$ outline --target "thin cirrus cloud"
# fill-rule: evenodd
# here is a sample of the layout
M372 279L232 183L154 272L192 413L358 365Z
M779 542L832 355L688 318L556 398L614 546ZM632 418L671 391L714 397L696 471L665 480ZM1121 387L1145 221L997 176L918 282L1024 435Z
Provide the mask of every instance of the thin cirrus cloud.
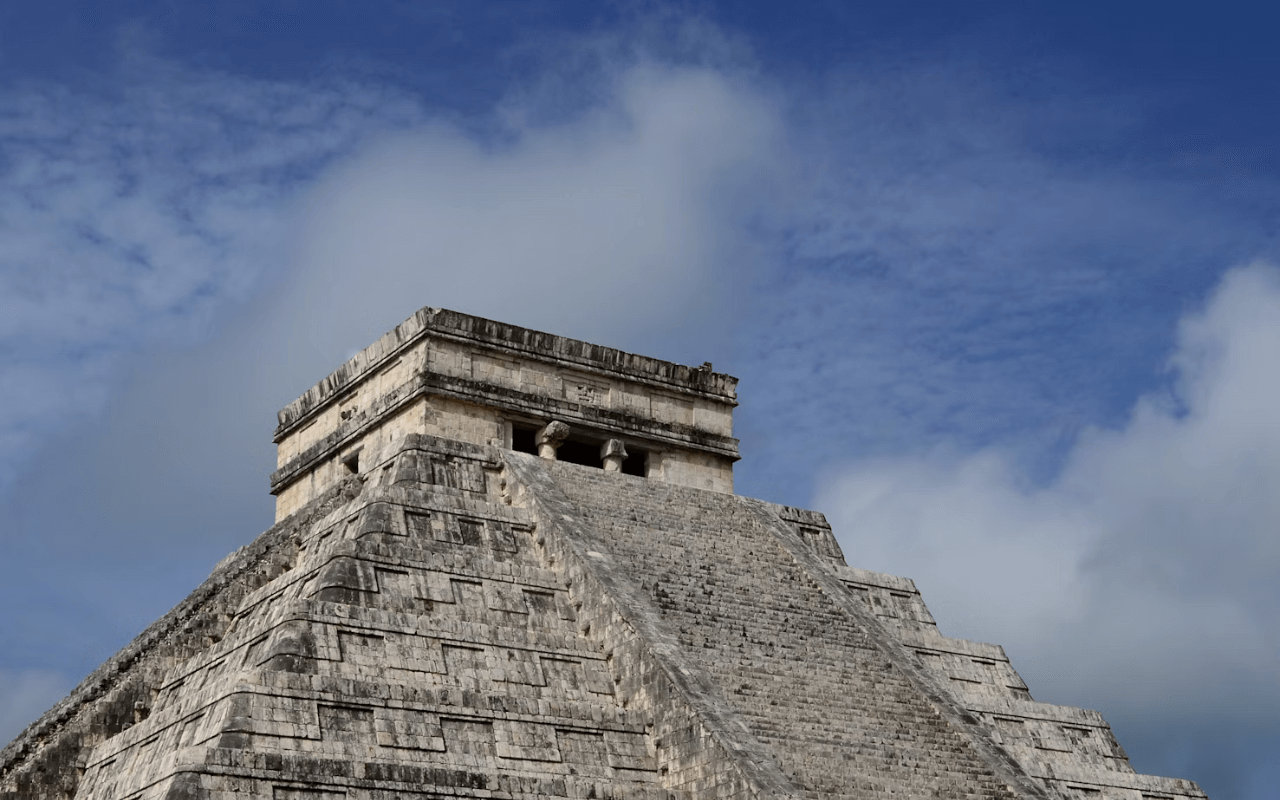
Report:
M752 450L740 465L745 487L793 504L811 503L814 479L842 463L949 446L968 451L996 444L1015 451L1016 468L1041 481L1053 477L1070 442L1090 423L1118 424L1135 398L1166 380L1158 369L1185 303L1207 293L1224 268L1275 253L1275 181L1259 174L1211 184L1201 172L1172 166L1169 154L1134 150L1134 132L1143 130L1150 103L1061 93L1050 107L1029 103L991 71L931 66L881 71L842 71L814 92L794 91L790 123L802 179L776 237L786 266L761 294L740 365L740 434ZM788 473L756 476L760 463L800 465Z
M403 98L343 83L309 87L186 72L157 63L154 77L96 92L43 83L12 88L0 97L0 171L0 403L7 411L0 428L0 498L10 488L22 465L56 434L100 411L110 396L123 360L161 345L192 344L212 335L218 317L248 298L285 255L283 229L303 180L354 146L371 129L408 124L421 113Z

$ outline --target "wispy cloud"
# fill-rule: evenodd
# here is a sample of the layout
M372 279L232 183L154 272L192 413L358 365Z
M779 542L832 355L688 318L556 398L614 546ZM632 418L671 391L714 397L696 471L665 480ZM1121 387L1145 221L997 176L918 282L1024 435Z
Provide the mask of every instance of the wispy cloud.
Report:
M132 64L133 82L93 90L41 84L14 87L0 95L0 404L7 411L0 428L0 497L43 438L102 408L121 358L162 345L191 344L210 334L212 321L244 301L283 260L292 200L324 166L353 149L368 133L420 120L421 111L404 96L340 82L308 87L185 71L167 63Z
M1089 422L1118 423L1134 398L1163 381L1157 369L1187 298L1202 297L1227 267L1276 251L1273 222L1279 214L1273 182L1242 176L1215 185L1136 146L1131 136L1144 125L1152 103L1133 98L1063 94L1055 103L1030 104L1002 77L972 66L931 64L845 70L820 87L792 92L792 138L804 176L778 229L780 271L763 289L753 334L740 360L743 435L758 435L756 457L742 464L749 474L762 462L813 465L790 478L761 475L759 481L790 503L808 503L810 478L827 465L893 453L922 452L947 443L966 451L995 443L1020 449L1019 466L1038 480L1054 474L1065 445ZM785 419L786 437L773 435Z

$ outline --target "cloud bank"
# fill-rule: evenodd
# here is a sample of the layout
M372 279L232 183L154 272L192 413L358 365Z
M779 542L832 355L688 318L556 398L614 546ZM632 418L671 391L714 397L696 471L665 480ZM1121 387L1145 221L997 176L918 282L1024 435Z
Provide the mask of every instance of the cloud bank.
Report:
M1182 719L1233 720L1235 726L1271 725L1280 714L1280 688L1274 669L1280 661L1280 585L1280 417L1275 407L1280 384L1280 269L1260 264L1229 271L1203 309L1182 318L1169 366L1173 379L1170 391L1142 396L1120 428L1088 428L1071 448L1062 471L1045 486L1031 485L998 449L960 457L944 454L861 464L830 477L815 503L829 515L852 564L915 578L945 634L1002 643L1040 701L1097 707L1129 724L1154 727Z

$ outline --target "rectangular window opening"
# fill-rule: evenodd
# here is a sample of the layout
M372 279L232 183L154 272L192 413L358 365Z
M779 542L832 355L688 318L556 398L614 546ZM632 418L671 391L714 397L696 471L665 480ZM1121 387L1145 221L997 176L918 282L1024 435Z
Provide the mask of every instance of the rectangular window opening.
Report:
M600 452L605 439L573 436L557 448L555 460L602 469L604 465ZM521 452L537 455L538 451L536 444L537 427L518 423L511 423L511 450ZM650 455L648 451L627 445L628 456L623 461L621 471L625 474L642 477L647 477Z
M602 441L591 442L570 439L562 444L557 451L557 460L582 465L603 469L603 463L600 457L600 449Z
M512 424L512 451L521 452L537 455L537 450L535 438L537 429L533 427L522 426L517 424Z
M646 477L647 472L646 467L648 455L647 451L634 448L628 448L628 457L623 461L621 471L625 474L642 477Z

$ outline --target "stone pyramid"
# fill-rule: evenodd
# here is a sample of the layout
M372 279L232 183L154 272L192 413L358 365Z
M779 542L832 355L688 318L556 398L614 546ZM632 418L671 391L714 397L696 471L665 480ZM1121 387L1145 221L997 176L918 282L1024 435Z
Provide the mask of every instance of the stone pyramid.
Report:
M911 580L849 567L823 515L732 494L734 378L446 311L424 308L281 411L278 431L277 524L217 566L208 580L0 752L0 798L101 800L435 800L458 797L510 800L697 800L701 798L1076 798L1144 800L1205 797L1192 782L1136 774L1099 713L1035 702L1000 647L943 637Z

